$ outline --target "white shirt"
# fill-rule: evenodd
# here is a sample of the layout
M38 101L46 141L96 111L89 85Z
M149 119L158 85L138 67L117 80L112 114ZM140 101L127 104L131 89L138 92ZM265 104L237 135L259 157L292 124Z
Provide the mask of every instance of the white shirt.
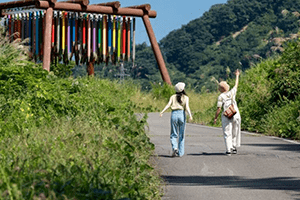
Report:
M218 98L217 107L219 108L223 107L223 111L224 111L233 103L236 110L238 111L238 109L237 104L235 100L237 89L236 87L233 87L230 91L220 94Z

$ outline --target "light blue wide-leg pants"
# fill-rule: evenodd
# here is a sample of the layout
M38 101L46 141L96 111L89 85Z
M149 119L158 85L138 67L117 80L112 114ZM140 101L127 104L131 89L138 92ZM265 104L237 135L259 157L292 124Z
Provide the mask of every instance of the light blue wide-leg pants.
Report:
M178 149L179 153L179 156L183 156L184 154L184 149L185 135L184 137L185 132L186 118L185 111L183 110L173 110L171 114L171 130L170 139L173 151L174 149ZM177 140L178 138L178 142Z

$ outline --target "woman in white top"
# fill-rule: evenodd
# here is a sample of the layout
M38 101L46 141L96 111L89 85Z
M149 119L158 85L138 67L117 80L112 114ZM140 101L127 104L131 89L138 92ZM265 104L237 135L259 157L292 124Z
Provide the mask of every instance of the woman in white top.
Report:
M186 94L184 90L185 86L185 83L180 82L175 85L176 94L172 95L168 103L162 111L161 110L160 116L162 116L165 111L166 111L170 106L172 110L171 117L171 130L170 139L172 147L172 155L173 157L178 156L180 157L184 155L184 142L185 137L184 137L186 121L186 116L185 111L187 111L191 121L192 117L191 112L189 106L189 98Z
M216 123L218 117L221 111L221 110L223 106L222 121L222 128L225 142L226 150L226 155L236 154L237 152L237 147L240 147L241 141L241 117L235 99L236 94L238 86L240 72L238 69L235 73L236 77L235 85L234 88L229 91L230 87L225 81L220 82L219 85L219 90L221 93L218 98L217 109L215 116L214 123ZM234 104L234 107L237 112L231 119L228 118L224 115L224 111L232 104Z

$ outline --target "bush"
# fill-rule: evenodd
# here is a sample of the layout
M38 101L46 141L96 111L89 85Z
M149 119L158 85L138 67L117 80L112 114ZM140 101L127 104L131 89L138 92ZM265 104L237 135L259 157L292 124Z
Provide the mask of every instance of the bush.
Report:
M274 83L271 89L272 97L272 102L279 102L285 99L294 100L299 96L300 86L299 84L300 80L300 62L299 64L300 56L300 41L295 41L287 43L285 50L282 55L273 65L269 70L269 79L273 79Z
M268 72L275 62L276 61L272 59L270 59L260 63L243 73L240 78L237 95L236 98L239 109L242 119L242 128L246 130L258 132L262 132L264 130L260 127L262 122L261 120L268 111L270 105L269 105L271 94L270 88L273 84L273 80L268 78Z
M160 187L160 179L152 167L149 161L154 149L154 145L150 141L145 131L147 115L138 120L133 110L138 106L130 100L136 89L130 83L122 85L110 81L93 78L60 78L55 75L44 70L39 66L24 60L15 62L19 54L13 51L6 54L0 54L0 60L5 60L8 56L10 61L0 65L0 173L1 177L0 186L0 194L2 199L135 199L159 199L161 194ZM0 52L12 47L1 46Z
M106 80L90 79L56 79L52 77L43 83L33 92L19 96L19 100L4 103L4 106L11 105L19 109L1 115L1 124L5 125L4 119L8 118L10 126L3 126L0 152L2 176L6 178L0 185L0 195L8 191L10 197L20 197L20 199L30 199L43 195L48 198L105 199L137 198L144 199L158 199L160 195L159 185L160 179L149 163L154 148L145 132L147 114L141 120L137 120L133 110L137 106L130 101L130 95L133 91L127 87ZM49 80L56 80L55 85Z
M274 106L265 116L262 120L262 126L263 130L266 134L271 135L277 136L285 138L298 139L300 138L300 126L299 119L297 119L299 116L300 105L300 101L298 100L296 101L292 101L286 102L284 106Z
M175 94L175 90L173 86L168 85L168 84L165 83L161 85L159 84L152 84L152 88L151 92L153 96L154 99L159 99L159 100L161 99L167 101L168 101L170 97L174 94Z
M24 66L13 66L0 68L0 94L3 99L0 106L0 123L2 128L0 132L3 136L4 133L18 133L22 132L30 126L38 126L45 122L42 120L50 121L54 118L65 116L73 117L80 112L80 109L70 102L72 99L72 93L79 92L80 88L75 81L65 79L61 79L47 72L40 67L36 67L33 63L28 63Z
M0 194L4 194L8 190L10 197L20 197L15 199L31 199L43 195L48 198L53 199L73 198L80 199L113 199L128 198L133 199L137 198L146 199L159 198L159 193L157 188L159 181L152 168L148 163L149 157L154 148L145 134L140 134L141 129L140 125L136 123L120 133L118 129L102 125L97 121L88 116L82 116L69 120L68 119L55 121L56 126L45 126L37 129L33 128L29 129L26 134L20 135L16 135L10 138L4 138L1 143L1 177L6 179L0 185Z

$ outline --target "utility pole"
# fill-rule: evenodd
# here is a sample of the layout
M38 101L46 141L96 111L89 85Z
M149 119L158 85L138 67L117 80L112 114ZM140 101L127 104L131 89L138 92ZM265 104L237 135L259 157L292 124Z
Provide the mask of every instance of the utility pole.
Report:
M129 74L125 74L126 69L124 67L123 61L121 64L120 62L120 73L115 75L115 76L119 76L120 78L120 83L123 83L124 81L124 77L127 76L131 76Z

